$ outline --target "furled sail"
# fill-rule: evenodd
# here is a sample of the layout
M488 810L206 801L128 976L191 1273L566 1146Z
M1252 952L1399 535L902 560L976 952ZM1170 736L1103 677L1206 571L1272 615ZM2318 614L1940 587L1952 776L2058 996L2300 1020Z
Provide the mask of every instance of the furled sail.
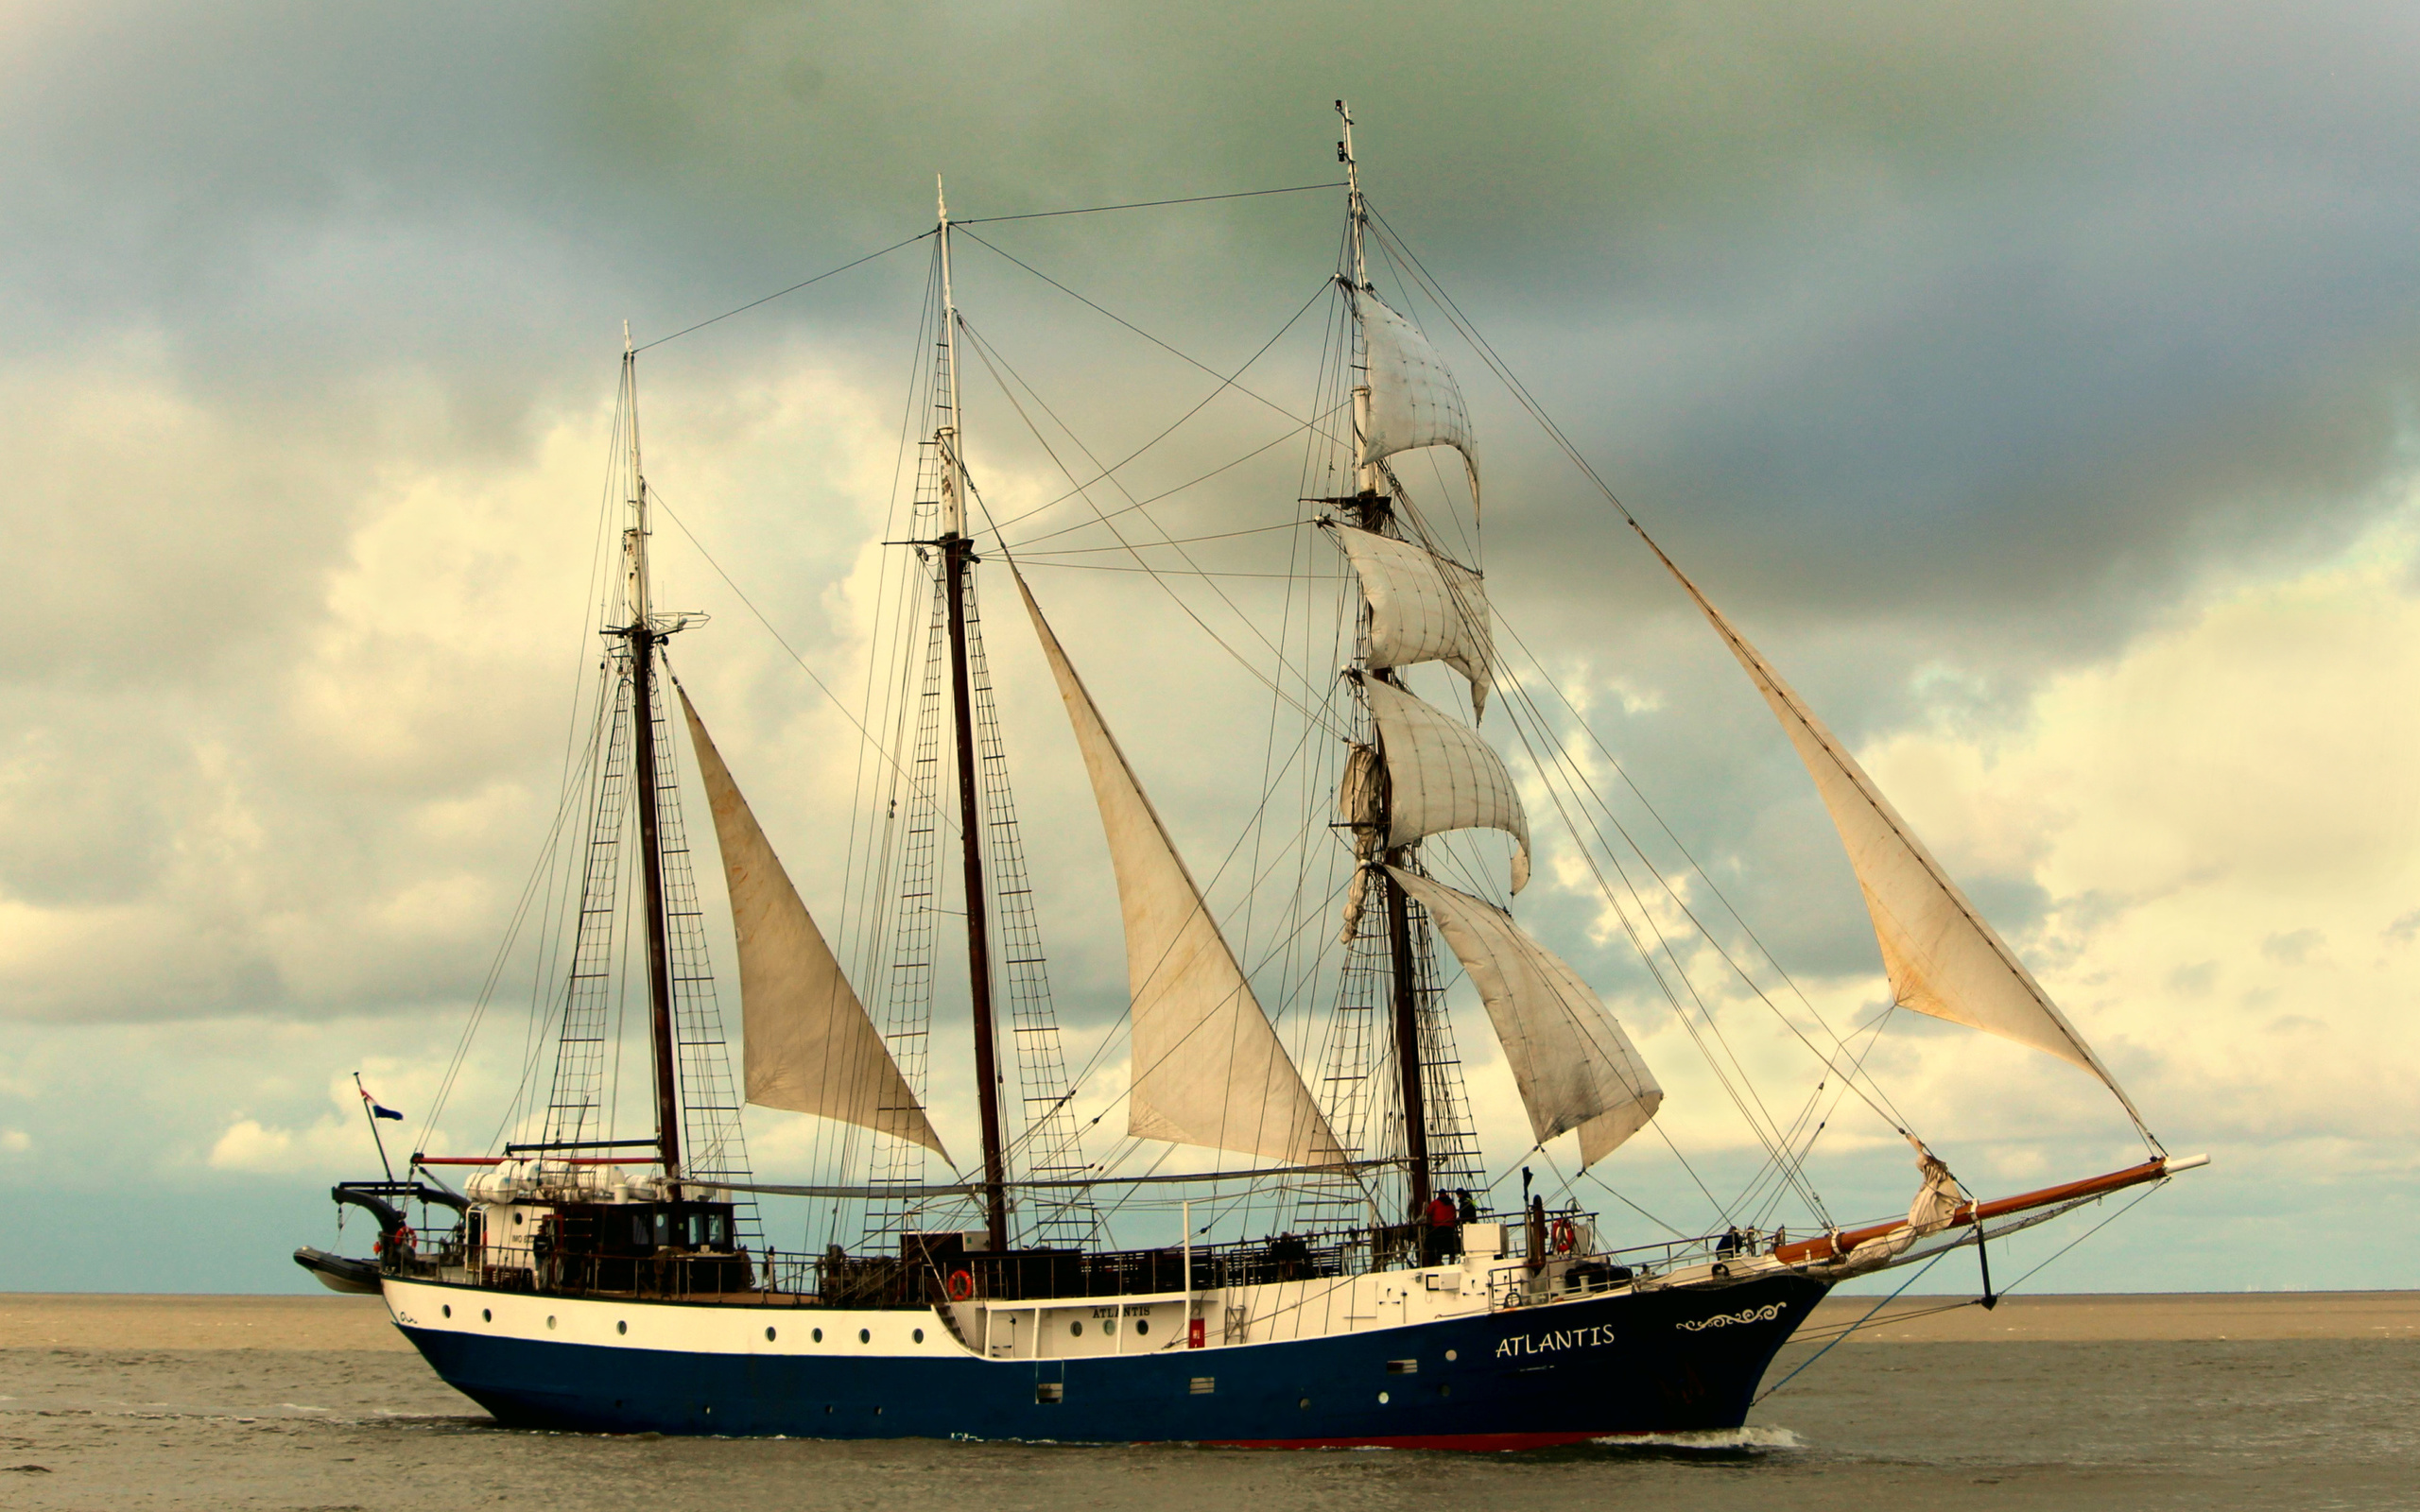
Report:
M1361 436L1358 463L1368 467L1400 452L1439 445L1452 446L1462 455L1476 509L1479 493L1476 451L1463 400L1453 375L1424 335L1367 289L1355 291L1354 305L1363 332L1370 398Z
M1374 677L1363 677L1360 681L1378 727L1388 782L1388 849L1409 844L1425 836L1461 828L1495 828L1513 835L1517 844L1511 869L1511 889L1517 894L1528 883L1530 867L1529 828L1515 786L1500 757L1473 730L1407 692Z
M743 798L683 688L680 696L715 821L726 874L737 946L744 1033L744 1091L751 1104L835 1119L914 1143L950 1159Z
M1259 1005L1183 860L1020 575L1017 584L1064 701L1096 794L1117 881L1129 960L1132 1067L1129 1096L1129 1132L1136 1136L1262 1156L1291 1164L1343 1162L1346 1157Z
M1704 613L1774 712L1816 782L1861 885L1897 1005L2002 1037L2070 1061L2103 1080L2140 1125L2130 1098L2020 961L1950 878L1844 747L1764 658L1668 558L1665 562Z
M1583 1167L1610 1153L1656 1115L1664 1093L1634 1046L1595 992L1563 961L1533 940L1502 909L1409 870L1389 867L1389 872L1431 916L1478 988L1509 1062L1538 1142L1578 1129Z
M1492 674L1493 647L1487 599L1481 576L1416 544L1357 527L1337 524L1331 527L1357 573L1371 613L1368 665L1374 670L1437 661L1446 662L1469 681L1475 723L1483 713Z

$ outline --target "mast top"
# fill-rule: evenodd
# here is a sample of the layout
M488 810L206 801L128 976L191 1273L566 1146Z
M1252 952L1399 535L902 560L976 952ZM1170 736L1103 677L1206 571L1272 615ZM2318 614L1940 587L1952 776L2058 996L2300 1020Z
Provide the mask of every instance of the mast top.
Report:
M945 394L935 398L946 406L946 417L936 428L935 441L942 454L942 534L944 539L961 539L967 534L965 517L965 479L959 430L959 392L957 354L957 323L951 272L948 215L942 174L936 173L936 186L942 327L943 384Z
M1363 242L1366 209L1358 180L1357 161L1354 150L1352 135L1354 120L1346 101L1340 98L1335 101L1335 108L1341 120L1343 135L1338 146L1339 162L1346 168L1351 228L1352 280L1356 291L1368 287Z

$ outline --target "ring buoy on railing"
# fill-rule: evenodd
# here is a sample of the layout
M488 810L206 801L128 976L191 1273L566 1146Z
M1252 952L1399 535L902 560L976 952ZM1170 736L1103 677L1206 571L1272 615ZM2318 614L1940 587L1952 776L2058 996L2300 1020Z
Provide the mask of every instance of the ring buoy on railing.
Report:
M964 1301L972 1297L974 1289L974 1279L968 1270L962 1268L952 1271L948 1276L945 1284L947 1294L952 1301Z
M1577 1229L1568 1217L1559 1217L1554 1221L1551 1232L1551 1246L1557 1254L1569 1254L1577 1246Z

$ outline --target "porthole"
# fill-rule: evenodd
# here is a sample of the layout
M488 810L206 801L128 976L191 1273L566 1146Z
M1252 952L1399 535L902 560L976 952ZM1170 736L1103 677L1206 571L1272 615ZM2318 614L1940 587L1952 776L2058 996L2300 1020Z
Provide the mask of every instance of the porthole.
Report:
M549 1331L554 1331L557 1327L557 1316L549 1314L546 1319L546 1326Z
M925 1340L925 1332L920 1328L913 1331L912 1337L912 1342L921 1345Z
M1078 1320L1070 1322L1070 1336L1080 1336L1083 1332L1083 1326L1081 1320Z
M1444 1383L1441 1383L1439 1390L1440 1398L1450 1397L1450 1384Z
M616 1327L617 1334L622 1334L626 1335L628 1332L628 1325L626 1320L617 1320Z
M1149 1319L1137 1318L1134 1323L1134 1331L1137 1336L1147 1335L1149 1332Z
M483 1322L493 1322L493 1312L489 1309L482 1309L481 1315Z
M861 1344L865 1344L870 1343L871 1336L870 1330L861 1329L859 1332L859 1339Z
M823 1339L823 1332L820 1327L812 1330L811 1334L811 1341L820 1345Z
M1377 1394L1377 1400L1379 1403L1383 1405L1389 1403L1391 1400L1390 1393L1382 1391Z
M1446 1361L1451 1362L1458 1360L1458 1351L1453 1349L1449 1349L1444 1351L1444 1357Z
M1115 1335L1116 1329L1116 1319L1109 1319L1103 1321L1102 1328L1105 1335Z
M450 1319L451 1315L451 1309L450 1304L442 1304L441 1311L443 1317Z
M1311 1405L1311 1400L1307 1397L1303 1397L1298 1403L1298 1407L1302 1409L1308 1409Z
M768 1326L765 1331L765 1337L768 1342L774 1342L777 1336L775 1328Z

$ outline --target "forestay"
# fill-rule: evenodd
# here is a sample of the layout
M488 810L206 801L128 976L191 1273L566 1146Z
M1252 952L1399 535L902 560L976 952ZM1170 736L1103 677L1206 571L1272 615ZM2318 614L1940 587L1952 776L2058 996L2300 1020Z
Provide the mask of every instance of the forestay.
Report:
M1020 575L1018 587L1063 696L1096 794L1116 877L1129 959L1132 1039L1129 1132L1140 1137L1262 1156L1295 1165L1342 1162L1346 1158L1261 1007L1172 841Z
M1415 327L1365 288L1354 293L1354 307L1363 332L1370 398L1361 434L1358 461L1362 466L1374 465L1397 453L1431 446L1451 446L1461 453L1476 511L1478 504L1479 485L1474 440L1460 387L1433 346Z
M1451 666L1468 680L1475 722L1482 718L1492 676L1493 649L1488 604L1481 576L1413 543L1340 524L1330 526L1356 571L1370 611L1368 666L1374 670L1437 661Z
M726 874L736 942L742 999L745 1099L753 1105L829 1118L894 1136L950 1158L772 850L683 689L681 699L712 811Z
M1667 558L1666 564L1704 613L1772 709L1817 784L1860 884L1897 1005L1991 1033L2068 1060L2102 1079L2141 1126L2132 1104L2088 1045L1841 743L1767 661Z
M1388 849L1403 846L1431 834L1462 828L1495 828L1512 834L1517 843L1511 868L1511 889L1516 894L1526 886L1530 869L1529 827L1517 791L1501 759L1476 731L1409 693L1374 676L1359 679L1378 729L1388 783Z
M1411 871L1391 867L1388 872L1429 913L1478 990L1514 1077L1538 1143L1577 1128L1583 1167L1612 1152L1656 1115L1664 1093L1629 1039L1594 991L1564 962L1533 940L1501 909Z

